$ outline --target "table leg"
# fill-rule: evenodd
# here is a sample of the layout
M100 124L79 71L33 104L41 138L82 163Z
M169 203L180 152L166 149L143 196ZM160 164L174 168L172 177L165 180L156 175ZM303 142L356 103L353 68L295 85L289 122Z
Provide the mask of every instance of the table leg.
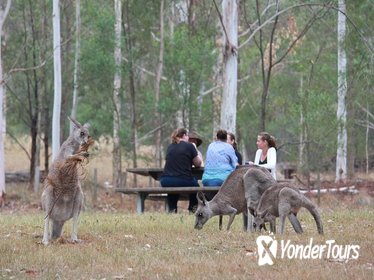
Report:
M137 195L137 213L140 214L144 213L144 209L145 199L146 199L148 194L141 193Z

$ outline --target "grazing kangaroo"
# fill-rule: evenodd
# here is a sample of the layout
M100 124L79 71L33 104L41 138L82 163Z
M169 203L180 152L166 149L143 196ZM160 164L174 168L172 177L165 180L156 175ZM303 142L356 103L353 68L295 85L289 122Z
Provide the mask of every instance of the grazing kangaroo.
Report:
M244 217L244 230L253 232L252 214L254 213L249 210L256 208L263 192L274 184L276 184L276 182L268 170L259 166L251 165L238 168L230 174L212 200L208 201L201 192L197 193L198 207L195 213L195 229L202 229L204 224L212 217L218 215L228 215L230 216L227 228L229 230L236 214L243 213ZM291 213L288 217L295 230L300 226L296 216Z
M213 216L220 215L219 225L220 229L222 225L222 215L228 215L230 216L227 228L228 231L236 215L240 213L246 213L247 209L243 184L243 176L249 169L245 167L241 167L233 171L224 182L217 193L212 200L208 201L202 192L197 192L198 207L195 213L195 229L202 229L204 224ZM245 221L246 219L246 214L245 215Z
M44 182L44 190L41 197L42 203L42 207L45 212L45 221L43 238L42 243L48 245L50 236L49 227L49 221L52 220L52 239L56 239L61 236L64 223L71 218L73 218L73 224L71 236L71 240L75 242L78 241L77 234L77 223L79 214L83 204L83 194L80 182L84 173L83 165L88 157L88 149L94 142L89 135L89 124L82 125L74 119L68 118L74 123L74 128L71 134L61 146L60 150L58 155L52 164L48 174Z
M256 210L253 225L256 230L260 232L260 226L266 222L270 222L270 227L272 232L276 233L275 221L276 217L280 217L280 234L284 233L285 220L286 216L294 214L296 216L301 207L306 208L311 214L315 220L319 234L323 234L323 228L321 218L318 212L317 207L314 203L302 194L298 189L287 184L276 184L265 191L261 197ZM297 228L293 225L296 232L301 233L303 232L300 223Z

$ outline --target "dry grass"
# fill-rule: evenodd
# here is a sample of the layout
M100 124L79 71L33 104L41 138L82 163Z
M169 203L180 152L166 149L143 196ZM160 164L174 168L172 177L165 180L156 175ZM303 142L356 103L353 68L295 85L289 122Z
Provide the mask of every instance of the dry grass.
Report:
M70 244L66 238L70 237L71 221L67 223L62 239L47 246L41 244L43 228L43 214L39 207L40 194L33 194L25 190L25 185L7 185L8 202L6 207L0 210L0 279L251 279L350 279L374 279L374 263L373 259L374 245L374 206L373 199L363 194L356 196L322 196L321 207L325 236L318 236L315 224L311 217L306 211L302 210L299 217L305 233L297 236L287 224L286 234L282 237L276 235L277 239L291 240L295 244L308 244L312 236L315 244L324 244L326 240L333 239L340 245L351 244L361 245L358 260L339 261L323 258L319 260L276 259L274 266L258 266L256 238L259 234L244 233L241 229L241 217L236 218L231 231L218 231L218 218L211 219L201 231L193 230L194 218L182 210L182 214L169 215L161 213L162 203L146 201L146 211L154 211L141 215L134 214L135 202L133 196L122 199L110 189L100 188L95 208L91 199L90 184L85 185L86 209L80 217L78 236L83 241L78 244ZM100 187L111 178L111 143L101 142L92 154L90 165L90 177L94 168L98 169ZM10 146L6 146L6 171L27 170L20 165L28 166L28 159L24 157L20 151L16 152ZM148 180L141 178L138 184L148 184Z
M297 235L288 227L284 236L276 238L290 239L295 244L308 244L312 236L315 244L324 244L325 240L334 239L339 245L352 244L360 244L360 255L358 259L345 262L329 260L325 258L319 260L277 259L273 266L258 266L257 257L256 234L243 233L241 229L241 217L236 218L231 231L219 231L217 218L211 219L202 231L193 230L194 216L183 214L170 215L159 213L148 213L143 215L95 211L91 210L86 211L81 215L78 234L82 242L78 244L70 244L66 239L62 239L46 247L40 243L43 223L43 213L35 207L25 211L10 212L5 209L0 217L0 279L92 279L255 279L315 279L317 275L321 279L373 279L374 275L373 251L374 211L373 204L362 205L351 202L348 208L339 199L327 198L322 201L322 214L325 230L325 236L318 236L314 222L309 214L302 210L300 214L300 219L305 231L305 235ZM63 238L69 237L72 223L68 221Z

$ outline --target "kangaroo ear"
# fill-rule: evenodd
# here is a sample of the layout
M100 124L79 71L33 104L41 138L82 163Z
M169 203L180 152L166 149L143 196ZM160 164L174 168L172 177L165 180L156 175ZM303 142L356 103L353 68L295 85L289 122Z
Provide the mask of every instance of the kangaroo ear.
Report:
M68 116L68 118L77 128L81 128L82 126L79 122L72 118L73 117Z
M83 126L84 128L89 129L91 125L89 123L85 123Z
M201 204L205 206L207 201L205 197L204 193L203 193L200 191L199 191L196 196L199 204Z

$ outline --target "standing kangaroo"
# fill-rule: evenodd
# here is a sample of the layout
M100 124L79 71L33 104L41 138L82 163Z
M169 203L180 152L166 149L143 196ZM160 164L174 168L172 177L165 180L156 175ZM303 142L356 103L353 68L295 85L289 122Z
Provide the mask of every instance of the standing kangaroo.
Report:
M323 234L323 228L321 219L315 204L301 193L298 189L287 184L276 184L265 191L261 197L256 210L253 225L256 231L260 231L260 226L266 222L270 222L271 231L275 233L276 231L275 221L276 217L280 217L280 234L284 233L285 220L286 216L293 214L296 216L301 207L306 208L312 215L315 220L319 234ZM294 229L298 233L302 233L303 231L300 224Z
M56 239L61 236L63 226L67 220L73 218L73 224L71 236L71 241L78 242L77 233L77 223L79 214L83 204L83 194L80 181L83 173L79 168L88 156L87 149L94 141L90 139L89 130L90 125L87 123L82 125L74 119L68 118L74 124L74 128L71 134L61 146L59 153L53 162L44 183L44 190L41 197L42 203L42 207L45 212L45 221L43 238L42 243L48 245L50 236L49 227L49 221L52 220L52 239Z

